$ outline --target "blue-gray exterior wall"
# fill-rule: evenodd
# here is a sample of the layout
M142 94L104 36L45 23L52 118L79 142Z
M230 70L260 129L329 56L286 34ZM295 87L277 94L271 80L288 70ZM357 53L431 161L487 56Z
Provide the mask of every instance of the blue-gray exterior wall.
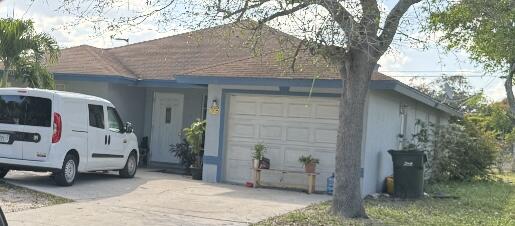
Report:
M145 88L129 86L121 84L114 84L105 82L93 81L83 81L61 80L57 80L55 84L64 85L65 91L81 93L100 97L109 100L117 109L122 119L127 122L130 122L134 125L135 133L140 140L143 135L144 127L145 124L144 117L145 112L136 109L143 109L145 105Z
M448 121L449 115L412 99L392 91L382 90L371 90L367 99L367 114L365 124L365 130L363 148L362 163L364 170L364 175L362 183L363 195L382 191L384 188L384 179L388 176L392 175L393 171L391 156L386 152L390 149L397 149L400 141L398 135L401 134L401 117L400 113L401 105L407 105L407 111L406 134L407 138L416 133L418 129L415 122L419 120L436 124L442 124Z

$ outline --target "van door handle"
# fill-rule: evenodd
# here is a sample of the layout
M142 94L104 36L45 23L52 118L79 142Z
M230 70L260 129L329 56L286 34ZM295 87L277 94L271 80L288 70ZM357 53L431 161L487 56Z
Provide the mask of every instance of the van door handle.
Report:
M108 145L110 145L111 139L111 135L109 135L108 140Z
M105 145L107 145L108 141L107 135L105 135Z
M123 143L127 143L127 139L123 139Z

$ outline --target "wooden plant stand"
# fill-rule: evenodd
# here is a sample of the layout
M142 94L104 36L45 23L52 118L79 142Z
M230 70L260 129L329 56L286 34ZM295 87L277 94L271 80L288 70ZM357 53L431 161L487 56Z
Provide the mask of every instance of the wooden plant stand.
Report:
M253 174L253 184L254 188L260 187L261 185L261 172L275 172L283 174L283 176L287 174L297 174L306 175L308 179L307 182L307 187L306 191L309 195L315 191L316 180L316 176L320 173L307 173L303 171L280 170L276 169L260 169L252 168Z

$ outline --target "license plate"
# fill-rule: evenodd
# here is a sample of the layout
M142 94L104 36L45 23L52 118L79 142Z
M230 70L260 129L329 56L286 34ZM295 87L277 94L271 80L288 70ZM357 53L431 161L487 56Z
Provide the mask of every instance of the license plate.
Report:
M0 134L0 143L8 143L10 139L10 135L8 134Z

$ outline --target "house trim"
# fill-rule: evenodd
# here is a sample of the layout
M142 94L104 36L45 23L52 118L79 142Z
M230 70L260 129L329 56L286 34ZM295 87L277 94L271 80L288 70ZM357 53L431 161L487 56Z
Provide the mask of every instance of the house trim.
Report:
M303 79L281 78L250 77L238 77L216 76L206 76L176 75L175 77L178 83L197 84L203 84L226 85L243 85L266 86L293 87L309 87L334 88L341 88L342 86L340 80L336 79L331 80L325 79L317 79L314 83L313 79Z
M145 87L156 87L179 88L206 88L208 85L187 84L183 83L179 83L175 80L165 79L137 79L124 76L116 75L109 75L87 74L61 73L54 73L54 80L71 81L80 81L103 82L107 82L117 84L123 84L132 86Z

